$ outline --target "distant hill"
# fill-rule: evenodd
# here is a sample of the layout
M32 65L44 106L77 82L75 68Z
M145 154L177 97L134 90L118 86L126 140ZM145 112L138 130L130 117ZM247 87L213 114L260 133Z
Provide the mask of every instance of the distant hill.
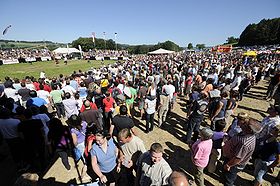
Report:
M51 41L25 41L7 40L0 40L0 49L5 49L22 48L31 48L29 49L36 48L45 48L45 47L49 49L49 50L53 50L61 46L65 47L66 45L67 44L59 43L55 43Z
M239 40L238 45L241 46L263 45L269 45L280 44L280 18L275 18L273 19L264 19L262 20L258 23L249 24L241 34Z

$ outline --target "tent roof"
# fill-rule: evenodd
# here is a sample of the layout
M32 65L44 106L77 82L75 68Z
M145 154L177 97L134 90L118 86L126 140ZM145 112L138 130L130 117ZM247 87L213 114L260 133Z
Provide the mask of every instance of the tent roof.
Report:
M248 51L244 53L243 54L243 55L250 56L256 56L257 54L257 52L255 51Z
M147 53L150 54L169 54L174 53L174 51L166 50L161 48L154 51L150 52Z
M60 54L66 54L71 53L80 52L78 49L74 48L62 48L60 47L52 51L55 53Z

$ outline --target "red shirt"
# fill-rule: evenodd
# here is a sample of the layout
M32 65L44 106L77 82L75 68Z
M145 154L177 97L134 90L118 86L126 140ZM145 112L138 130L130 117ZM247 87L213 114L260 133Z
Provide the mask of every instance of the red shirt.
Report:
M115 100L111 97L107 97L103 99L103 104L105 108L105 112L109 112L112 110L110 109L114 107Z
M91 109L94 110L98 110L98 109L96 105L96 104L91 102L90 105ZM80 112L84 112L85 111L85 107L84 104L83 104L80 110Z

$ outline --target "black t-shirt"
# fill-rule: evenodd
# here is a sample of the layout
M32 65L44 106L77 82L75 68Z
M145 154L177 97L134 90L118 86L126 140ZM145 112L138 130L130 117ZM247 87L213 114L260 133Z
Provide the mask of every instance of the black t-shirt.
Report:
M44 141L43 132L43 124L41 120L39 119L32 119L30 120L22 121L18 126L18 131L23 133L24 139L27 144L28 145L35 146L42 145Z
M114 125L114 127L113 136L117 136L120 130L125 129L123 128L127 128L130 129L134 127L134 123L132 119L127 116L120 115L116 115L113 119L112 121L112 125Z

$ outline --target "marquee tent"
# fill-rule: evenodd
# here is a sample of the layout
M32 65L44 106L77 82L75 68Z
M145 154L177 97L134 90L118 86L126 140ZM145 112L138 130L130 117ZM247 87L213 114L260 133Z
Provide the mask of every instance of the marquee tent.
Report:
M57 54L65 54L76 53L80 53L80 51L78 49L74 48L64 48L58 47L60 48L55 49L53 52Z
M255 51L246 51L248 52L243 53L243 55L250 56L257 56L257 52Z
M154 51L150 52L147 53L149 54L153 54L155 55L160 54L169 54L174 53L174 51L166 50L161 48Z

